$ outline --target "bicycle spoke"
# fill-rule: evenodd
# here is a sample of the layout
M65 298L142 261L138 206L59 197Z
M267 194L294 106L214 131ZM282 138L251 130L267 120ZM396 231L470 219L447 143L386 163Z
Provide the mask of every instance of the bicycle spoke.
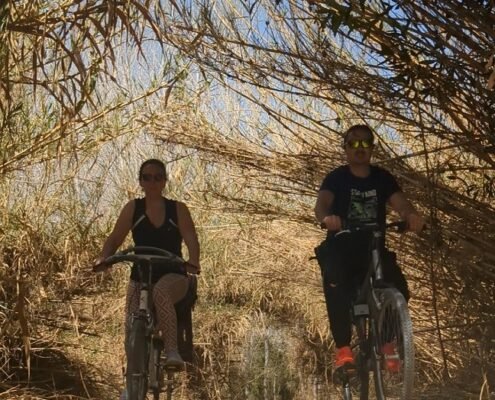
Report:
M132 324L128 340L128 350L127 359L128 357L126 376L126 383L128 395L128 400L145 400L148 387L148 364L149 350L146 338L146 321L143 319L135 319Z
M369 352L368 325L368 320L364 318L359 318L356 322L356 326L357 340L359 345L358 348L359 350L356 358L357 366L357 385L356 385L359 396L359 400L368 400L370 384L369 364L366 356Z
M383 389L384 398L388 400L407 400L411 399L414 380L414 349L412 331L412 325L406 303L402 295L395 289L387 289L380 292L382 304L377 326L378 331L376 341L377 363L376 367L377 375L381 376L380 382Z

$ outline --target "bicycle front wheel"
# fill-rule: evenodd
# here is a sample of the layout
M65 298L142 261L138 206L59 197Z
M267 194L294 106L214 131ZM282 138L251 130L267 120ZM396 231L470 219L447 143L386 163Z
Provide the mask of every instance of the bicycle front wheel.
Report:
M128 338L127 351L127 362L126 381L128 400L145 400L148 387L148 370L149 348L148 342L146 336L146 321L143 319L135 318L132 323Z
M370 377L369 370L369 365L368 361L370 352L369 338L368 319L363 317L361 317L356 319L355 323L357 336L359 345L359 351L357 355L357 369L359 385L359 400L368 400L369 396L369 381Z
M395 287L377 291L381 306L377 320L375 336L375 383L377 395L384 400L410 400L412 397L414 381L414 348L412 326L407 303L402 295Z

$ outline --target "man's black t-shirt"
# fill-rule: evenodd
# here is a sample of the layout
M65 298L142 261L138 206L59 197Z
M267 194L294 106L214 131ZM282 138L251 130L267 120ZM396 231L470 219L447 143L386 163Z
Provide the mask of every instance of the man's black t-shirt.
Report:
M320 190L330 190L335 196L331 209L327 211L329 216L331 214L339 216L348 223L352 224L352 222L385 224L386 210L386 204L391 195L401 190L395 178L386 170L377 166L370 166L370 174L365 178L357 177L352 174L349 166L345 165L337 168L328 174L323 181Z

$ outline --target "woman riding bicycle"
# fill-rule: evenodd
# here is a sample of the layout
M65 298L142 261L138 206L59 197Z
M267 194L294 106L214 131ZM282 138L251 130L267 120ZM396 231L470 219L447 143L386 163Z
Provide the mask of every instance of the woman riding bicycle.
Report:
M354 358L350 347L351 337L351 323L350 310L353 291L360 285L366 274L368 263L369 234L364 232L351 235L347 237L343 235L336 237L335 233L343 228L343 222L372 223L385 224L386 208L387 203L408 223L408 229L417 233L423 229L424 221L404 195L394 177L387 171L379 167L370 165L374 141L373 131L367 125L356 125L348 129L344 137L344 147L348 164L335 169L326 176L320 188L315 208L315 215L321 226L329 231L325 243L327 256L325 260L317 260L322 264L323 286L331 330L336 346L335 368L353 368ZM396 263L394 253L383 251L385 280L394 284L407 300L409 296L406 280ZM383 353L393 355L394 351L391 342L387 348L381 349ZM386 368L395 369L391 362Z
M144 198L139 198L129 201L122 210L112 232L106 240L95 265L100 263L106 258L114 254L126 238L127 234L131 231L135 246L150 246L166 250L182 257L181 245L183 240L188 250L189 259L186 265L188 272L199 273L200 267L199 259L200 249L194 224L187 206L180 202L168 199L161 195L167 180L165 165L160 160L150 159L142 163L139 172L139 183L144 192ZM166 354L166 365L182 368L184 364L177 347L177 318L174 305L186 295L188 288L188 276L182 271L171 272L166 269L154 268L152 277L153 289L152 295L157 319L157 328L162 335ZM139 296L140 292L139 275L137 267L133 266L127 291L126 306L126 344L128 335L130 316L139 309Z

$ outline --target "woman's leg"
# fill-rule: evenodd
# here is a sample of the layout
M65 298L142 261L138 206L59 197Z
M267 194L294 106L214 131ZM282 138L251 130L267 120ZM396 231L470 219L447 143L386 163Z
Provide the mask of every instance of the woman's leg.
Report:
M165 350L166 352L177 351L177 318L174 305L186 295L188 287L188 280L186 276L172 273L164 275L154 286L153 291L153 300L157 318L157 324L158 330L162 332Z

